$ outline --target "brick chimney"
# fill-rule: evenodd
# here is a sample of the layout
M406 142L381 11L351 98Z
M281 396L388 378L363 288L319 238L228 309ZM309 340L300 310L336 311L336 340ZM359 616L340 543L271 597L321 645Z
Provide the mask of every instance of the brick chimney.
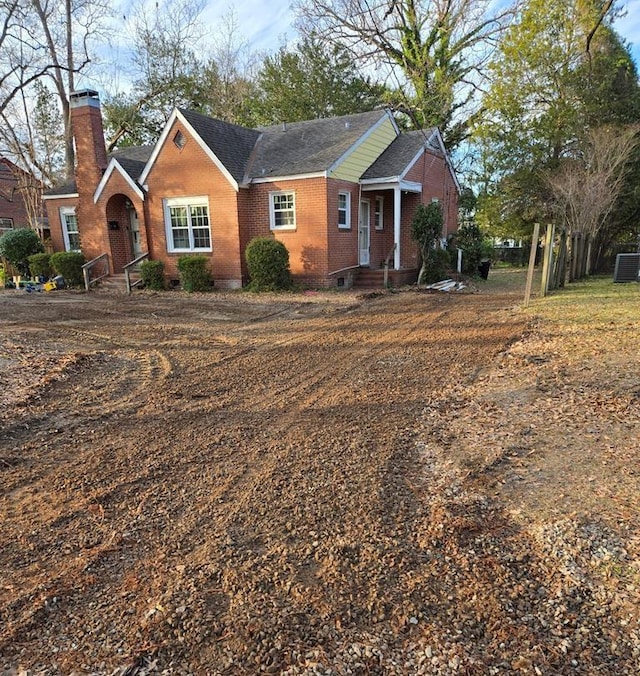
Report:
M76 181L78 189L81 193L85 190L94 191L102 177L107 165L107 158L99 96L96 91L86 89L70 93L70 101L72 128L75 141L76 153Z

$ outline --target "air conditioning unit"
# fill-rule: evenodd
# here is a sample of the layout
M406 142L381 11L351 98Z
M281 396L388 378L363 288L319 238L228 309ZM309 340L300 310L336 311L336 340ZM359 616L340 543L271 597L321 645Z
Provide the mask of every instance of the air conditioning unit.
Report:
M640 253L621 253L616 256L616 260L614 274L614 282L618 283L640 281Z

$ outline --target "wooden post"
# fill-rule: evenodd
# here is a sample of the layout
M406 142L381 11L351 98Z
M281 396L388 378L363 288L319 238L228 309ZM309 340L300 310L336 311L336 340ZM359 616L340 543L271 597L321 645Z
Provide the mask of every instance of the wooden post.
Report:
M545 297L549 289L549 285L550 273L552 269L553 255L554 228L553 224L548 224L546 230L544 254L541 287L541 297Z
M539 231L540 227L539 223L534 223L534 230L531 243L531 247L525 293L524 302L525 308L529 305L536 257L538 245Z

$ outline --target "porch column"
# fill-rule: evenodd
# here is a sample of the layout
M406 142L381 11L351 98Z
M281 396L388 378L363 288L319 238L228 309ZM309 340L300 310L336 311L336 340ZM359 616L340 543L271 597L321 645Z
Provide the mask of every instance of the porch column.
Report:
M401 230L401 190L399 186L394 188L394 242L395 246L394 257L394 270L400 270L400 259L401 250L400 252Z

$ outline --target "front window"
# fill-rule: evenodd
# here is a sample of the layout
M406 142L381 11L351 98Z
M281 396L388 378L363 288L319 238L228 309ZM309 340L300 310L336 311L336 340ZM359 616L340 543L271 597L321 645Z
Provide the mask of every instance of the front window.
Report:
M375 211L374 215L375 227L376 230L383 230L383 197L376 197L375 202Z
M351 194L347 192L340 192L338 195L338 228L349 229L351 226L351 215L350 200Z
M80 236L77 215L74 207L61 207L60 212L65 247L67 251L80 251Z
M275 193L270 193L270 229L277 230L295 229L296 225L295 210L295 194L292 192L279 192Z
M212 251L209 217L208 197L192 197L190 198L178 198L165 200L165 216L168 248L168 252L187 252Z

